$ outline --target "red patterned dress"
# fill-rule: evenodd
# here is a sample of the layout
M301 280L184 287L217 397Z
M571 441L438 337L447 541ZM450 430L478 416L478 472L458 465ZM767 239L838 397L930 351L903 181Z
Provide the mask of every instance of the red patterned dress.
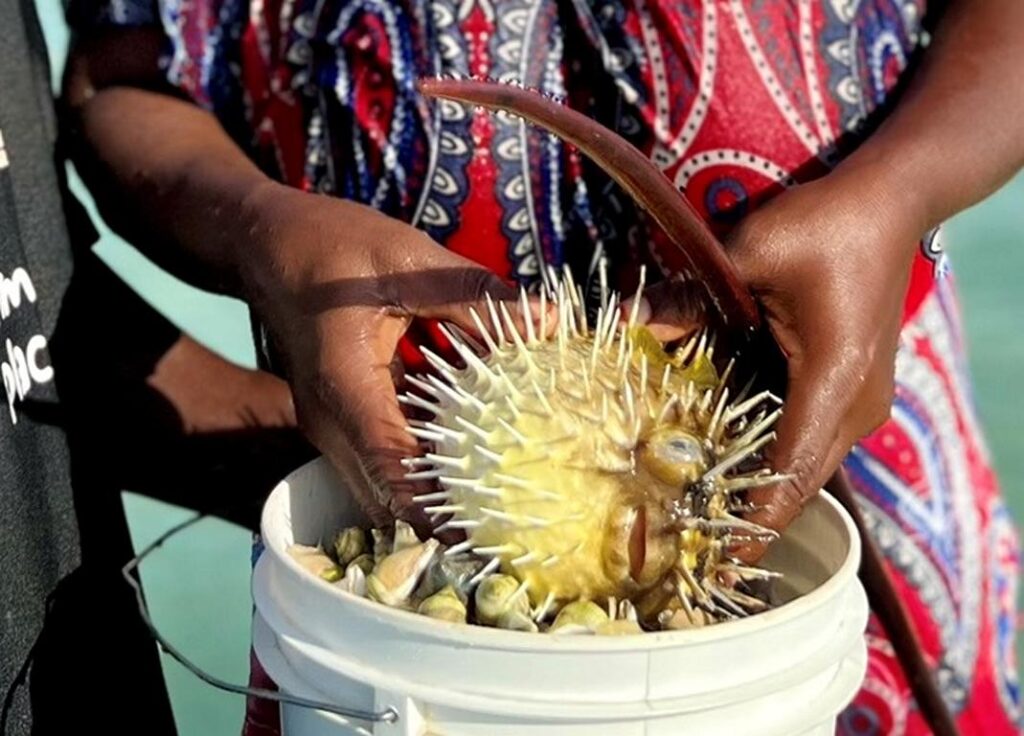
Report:
M648 153L720 233L786 186L826 174L872 120L924 43L922 0L404 0L86 0L72 11L77 23L129 25L159 23L167 34L166 78L215 114L267 173L297 187L362 201L424 229L442 244L530 287L544 276L542 265L568 263L585 283L602 255L625 283L643 262L657 270L647 225L632 203L598 170L555 139L509 116L474 113L454 104L426 105L414 92L416 76L450 74L516 81L560 97L611 127ZM935 232L921 244L905 306L892 419L853 450L845 462L872 528L937 670L943 693L965 734L1006 734L1018 731L1019 696L1014 657L1017 541L993 473L972 401L953 283ZM868 631L869 671L861 693L842 716L840 730L848 734L921 734L927 732L885 635L874 620ZM276 732L275 708L252 703L246 725L249 735ZM403 356L415 363L417 343L431 339L428 328L416 327L403 346Z

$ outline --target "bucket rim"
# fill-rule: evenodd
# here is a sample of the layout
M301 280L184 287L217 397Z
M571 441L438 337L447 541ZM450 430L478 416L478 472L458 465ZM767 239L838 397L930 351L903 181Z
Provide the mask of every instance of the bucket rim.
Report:
M861 540L852 519L833 496L823 489L804 506L823 501L836 515L847 532L848 546L846 556L833 575L812 590L776 608L745 618L692 629L609 636L546 635L436 620L413 612L387 606L345 591L313 576L288 554L278 535L270 531L278 515L287 516L287 503L294 483L328 462L320 457L294 470L275 487L265 503L261 518L261 532L265 550L298 579L303 587L318 586L315 590L335 597L337 601L366 617L401 631L429 638L449 640L457 645L541 652L555 650L572 652L646 651L709 643L745 636L767 628L783 625L828 604L857 575L861 554Z

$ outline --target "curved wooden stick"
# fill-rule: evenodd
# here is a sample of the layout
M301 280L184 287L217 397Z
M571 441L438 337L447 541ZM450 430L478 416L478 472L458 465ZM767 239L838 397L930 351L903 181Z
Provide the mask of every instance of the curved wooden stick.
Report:
M691 273L704 282L710 295L731 327L756 328L760 322L757 304L736 273L723 248L694 209L655 165L635 147L594 120L530 90L494 82L471 80L426 79L417 83L421 93L429 97L443 98L519 115L575 145L597 163L655 219L675 246L675 251L660 254L670 269ZM940 692L909 617L885 568L883 555L870 534L842 468L831 479L827 487L852 516L861 534L864 552L860 574L873 609L886 630L923 716L937 736L957 736L956 723Z
M734 329L755 328L760 324L760 315L755 301L735 271L723 247L703 220L669 180L643 153L606 127L580 113L534 92L519 87L488 81L444 79L425 79L418 82L419 91L426 96L446 99L512 113L532 122L573 144L599 165L645 209L663 230L675 247L659 253L669 270L688 275L703 283L727 324Z

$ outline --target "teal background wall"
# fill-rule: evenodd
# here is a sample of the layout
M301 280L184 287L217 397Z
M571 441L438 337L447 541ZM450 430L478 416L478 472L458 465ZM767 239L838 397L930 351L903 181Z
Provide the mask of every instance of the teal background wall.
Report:
M979 409L1007 498L1019 524L1024 522L1024 339L1021 321L1024 317L1024 174L983 203L953 219L947 226L947 240L960 289ZM249 585L249 537L244 530L220 521L204 521L164 547L142 569L143 580L156 622L163 632L202 666L222 677L242 683L247 675L250 610ZM227 358L251 366L255 361L244 304L200 292L164 273L102 227L103 236L96 252L123 278L176 325ZM164 667L181 736L220 736L239 732L243 708L242 698L213 691L165 657ZM125 492L124 501L137 549L190 513L186 511ZM57 79L67 41L59 0L37 0ZM91 201L73 176L72 187L91 208ZM1024 659L1024 646L1018 644L1018 660Z

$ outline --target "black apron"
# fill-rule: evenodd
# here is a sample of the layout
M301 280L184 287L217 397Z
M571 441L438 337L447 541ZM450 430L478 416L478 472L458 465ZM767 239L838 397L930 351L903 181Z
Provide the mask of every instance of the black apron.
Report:
M68 426L89 426L89 417L76 416L60 398L91 362L89 332L115 331L115 320L83 322L84 305L95 302L88 287L71 288L73 265L77 259L76 282L96 264L88 249L95 236L81 209L71 206L55 155L57 135L46 52L32 0L0 0L0 355L0 706L0 735L39 736L80 730L116 734L172 734L173 724L156 648L139 620L132 594L120 575L120 567L133 553L118 488L104 484L104 474L68 437ZM71 246L68 220L79 246Z

